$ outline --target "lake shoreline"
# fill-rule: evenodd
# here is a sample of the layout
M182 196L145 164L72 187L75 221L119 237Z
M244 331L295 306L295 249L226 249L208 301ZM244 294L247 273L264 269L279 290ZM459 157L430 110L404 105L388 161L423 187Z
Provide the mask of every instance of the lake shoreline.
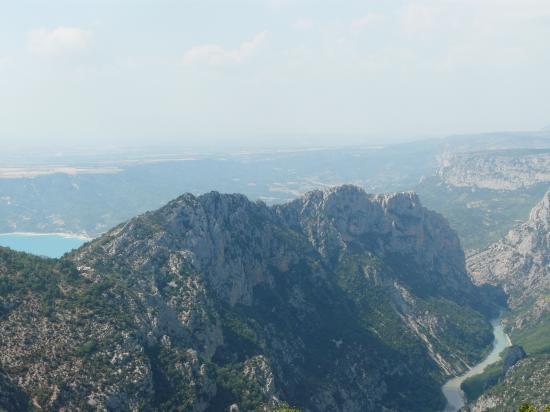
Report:
M16 251L49 258L59 258L71 251L79 248L84 244L91 241L92 239L82 235L75 235L68 233L42 233L14 232L0 235L0 245Z
M76 239L82 240L87 242L92 240L95 238L84 235L80 233L64 232L6 232L4 233L0 233L0 237L16 236L25 237L36 237L53 236Z

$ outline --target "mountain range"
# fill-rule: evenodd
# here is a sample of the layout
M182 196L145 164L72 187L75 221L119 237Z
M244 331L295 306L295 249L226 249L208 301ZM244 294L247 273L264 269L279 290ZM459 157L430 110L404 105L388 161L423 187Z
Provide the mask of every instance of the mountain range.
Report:
M306 411L439 411L446 405L439 386L449 377L467 369L488 351L493 340L489 319L498 313L498 294L493 286L475 286L466 270L465 259L458 237L442 216L423 207L415 193L372 195L355 186L343 186L311 193L277 207L250 201L244 196L213 193L197 196L186 193L157 210L132 219L60 259L46 259L0 248L0 408L12 411L40 408L45 410L180 411L273 411L285 401Z

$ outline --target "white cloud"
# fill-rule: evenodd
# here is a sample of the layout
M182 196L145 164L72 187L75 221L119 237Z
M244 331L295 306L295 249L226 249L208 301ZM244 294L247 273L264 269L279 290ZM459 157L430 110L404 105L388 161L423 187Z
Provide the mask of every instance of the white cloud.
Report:
M32 53L40 56L53 57L81 52L86 49L91 45L92 37L92 32L74 27L59 27L51 30L39 29L31 31L28 36L28 45L29 49Z
M211 65L221 65L229 63L241 63L252 56L267 38L269 34L267 31L263 31L255 35L255 36L252 40L242 43L238 48L229 50L224 49L223 47L215 44L199 45L190 49L184 54L183 63L187 65L198 63L205 63Z
M308 19L300 19L293 23L292 27L296 29L303 30L308 30L312 28L313 26L313 21L312 21Z
M368 14L359 19L355 20L351 23L350 28L352 32L357 32L363 29L379 23L384 20L384 15L377 13L368 13Z

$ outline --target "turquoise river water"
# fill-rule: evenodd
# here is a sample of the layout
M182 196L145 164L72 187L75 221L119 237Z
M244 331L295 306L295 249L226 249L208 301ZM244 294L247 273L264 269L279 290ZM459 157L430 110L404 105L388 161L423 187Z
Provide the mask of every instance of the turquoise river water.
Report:
M504 331L500 318L499 318L492 321L494 337L493 348L487 357L481 362L471 368L465 373L448 381L442 388L442 391L447 401L447 405L444 412L458 412L465 404L465 396L460 387L463 381L470 377L474 376L483 372L486 367L500 360L502 351L511 345L511 341Z

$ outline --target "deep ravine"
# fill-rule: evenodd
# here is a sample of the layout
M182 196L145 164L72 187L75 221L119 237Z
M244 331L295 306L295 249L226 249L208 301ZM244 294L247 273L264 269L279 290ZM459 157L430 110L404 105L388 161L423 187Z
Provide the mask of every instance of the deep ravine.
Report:
M465 404L465 395L460 386L467 379L483 372L486 367L500 360L502 351L511 345L510 339L504 330L500 317L491 321L495 338L492 350L484 360L471 368L465 373L446 382L442 387L442 391L447 401L447 405L443 412L458 412Z

